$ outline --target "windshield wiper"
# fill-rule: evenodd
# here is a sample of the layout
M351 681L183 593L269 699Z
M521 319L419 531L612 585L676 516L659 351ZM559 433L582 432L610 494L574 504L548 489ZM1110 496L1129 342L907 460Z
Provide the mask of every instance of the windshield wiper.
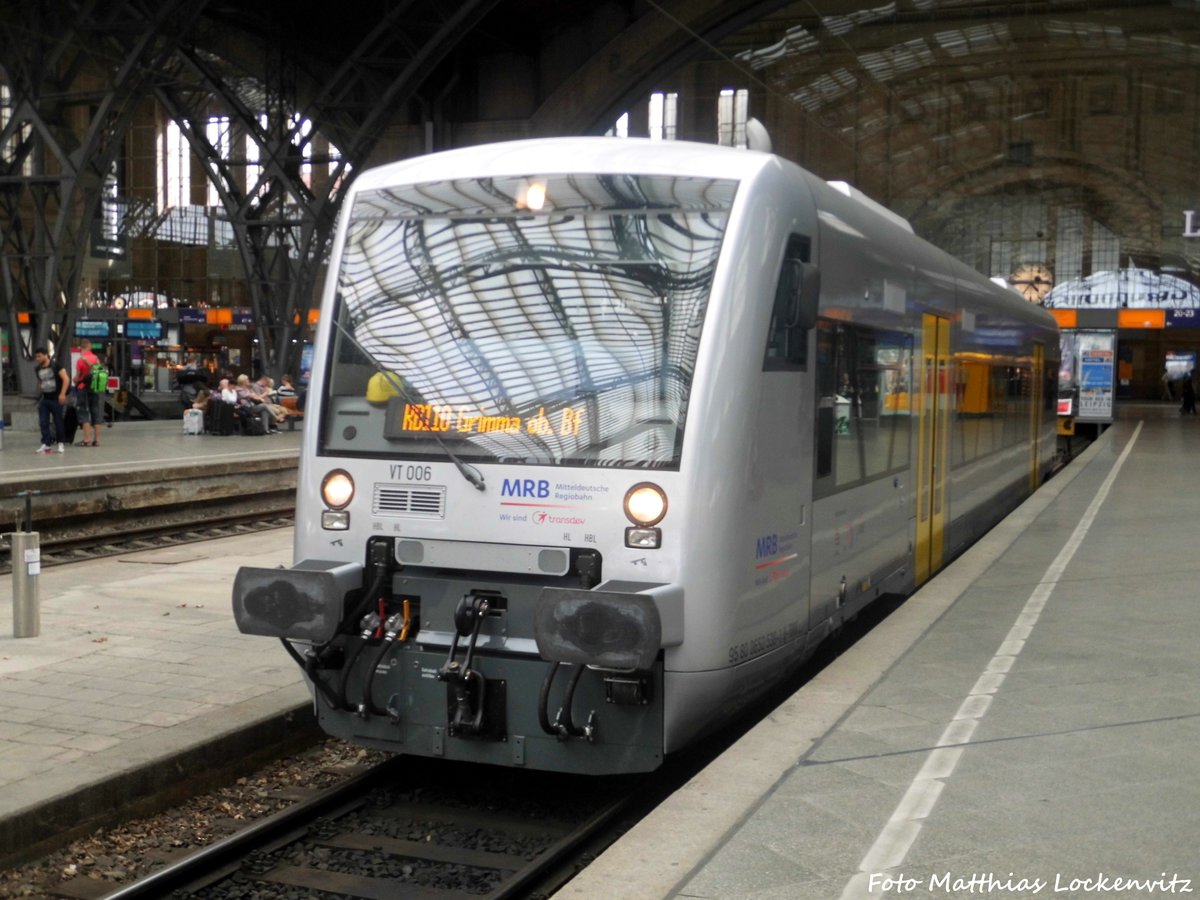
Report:
M450 457L450 462L454 463L455 468L462 473L463 478L475 486L475 491L487 491L487 486L484 482L484 474L469 463L461 461L447 445L442 438L434 436L445 455Z

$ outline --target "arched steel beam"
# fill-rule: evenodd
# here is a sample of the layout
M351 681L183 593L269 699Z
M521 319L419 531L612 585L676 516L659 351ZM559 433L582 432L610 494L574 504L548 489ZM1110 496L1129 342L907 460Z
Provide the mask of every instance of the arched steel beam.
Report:
M540 105L530 120L533 134L602 134L635 100L642 97L690 60L712 52L710 47L749 24L787 5L786 0L648 0L647 11L554 89Z
M447 7L435 0L414 0L394 6L380 21L373 21L336 69L317 83L296 69L288 58L264 45L261 56L275 71L258 73L236 70L207 52L182 50L175 59L175 78L159 86L155 94L173 119L178 122L216 190L236 237L258 328L260 367L277 378L297 365L300 348L294 340L305 328L319 270L326 257L342 195L362 161L367 159L397 110L418 92L428 75L469 29L493 7L498 0L472 0ZM225 159L206 137L205 123L217 108L226 112L259 149L260 176L255 184L244 184L246 160ZM338 148L330 176L308 187L299 179L302 148L312 137L303 130L303 118L312 122L312 129ZM248 97L243 79L260 76L261 98L270 110Z
M20 14L0 16L0 75L11 99L0 130L0 216L5 222L0 293L6 308L18 385L23 392L33 392L32 373L19 337L18 314L24 310L34 314L30 343L41 346L70 339L90 226L98 208L103 181L114 162L147 79L186 31L203 4L178 1L155 4L134 0L122 3L64 1L21 5Z

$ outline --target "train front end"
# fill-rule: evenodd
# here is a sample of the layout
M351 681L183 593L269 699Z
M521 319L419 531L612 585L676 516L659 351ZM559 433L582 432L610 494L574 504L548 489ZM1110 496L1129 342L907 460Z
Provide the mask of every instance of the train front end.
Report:
M295 564L291 569L242 568L233 595L240 630L280 638L309 679L320 724L329 733L364 745L423 756L594 774L651 770L664 753L664 653L684 641L684 588L680 570L688 511L680 460L701 337L738 182L677 158L657 168L579 163L596 144L579 141L579 153L540 158L522 144L499 150L486 167L468 150L363 173L347 200L325 294L307 410L296 517Z

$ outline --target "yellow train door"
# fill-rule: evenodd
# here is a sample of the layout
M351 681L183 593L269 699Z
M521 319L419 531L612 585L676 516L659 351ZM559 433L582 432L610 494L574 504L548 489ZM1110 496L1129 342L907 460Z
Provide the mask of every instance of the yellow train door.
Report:
M943 559L943 544L946 509L946 481L948 470L948 442L951 400L950 363L950 319L925 313L923 321L920 367L917 380L918 439L916 479L916 499L915 583L919 586L941 567Z
M1029 488L1031 494L1040 486L1039 460L1040 454L1039 442L1041 410L1045 401L1044 390L1045 347L1040 344L1034 344L1032 380L1030 403L1030 435Z

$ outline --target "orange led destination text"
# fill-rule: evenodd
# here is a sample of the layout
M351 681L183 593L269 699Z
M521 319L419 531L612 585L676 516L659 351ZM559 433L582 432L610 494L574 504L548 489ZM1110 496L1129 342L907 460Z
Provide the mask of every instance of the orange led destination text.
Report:
M582 420L581 413L571 407L564 407L557 415L557 423L552 422L542 406L536 415L527 417L481 415L465 408L456 410L452 407L427 404L405 404L401 426L404 431L425 432L454 432L459 434L490 433L526 433L545 436L555 435L570 436L579 434Z

